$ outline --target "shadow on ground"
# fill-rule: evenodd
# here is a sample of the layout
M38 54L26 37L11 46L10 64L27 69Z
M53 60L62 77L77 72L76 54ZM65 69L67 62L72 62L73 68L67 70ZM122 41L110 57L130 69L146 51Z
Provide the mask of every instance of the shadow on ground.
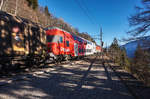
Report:
M93 59L95 60L92 60L91 64L86 65L82 64L72 65L65 67L61 65L53 66L55 67L49 67L53 70L49 71L51 72L45 71L41 74L29 74L25 75L18 81L12 82L11 84L4 86L0 86L0 98L8 98L29 99L41 98L44 99L133 99L133 98L129 93L125 87L116 76L114 72L110 71L107 67L103 66L100 65L99 60ZM85 69L80 69L83 68Z
M127 72L121 71L124 69L120 66L112 66L110 67L114 72L115 70L116 75L121 79L128 89L130 93L132 93L133 96L137 99L149 99L150 95L150 87L148 87L145 85L144 84L142 81L140 81L131 74ZM107 59L107 63L112 63L112 61L108 60Z

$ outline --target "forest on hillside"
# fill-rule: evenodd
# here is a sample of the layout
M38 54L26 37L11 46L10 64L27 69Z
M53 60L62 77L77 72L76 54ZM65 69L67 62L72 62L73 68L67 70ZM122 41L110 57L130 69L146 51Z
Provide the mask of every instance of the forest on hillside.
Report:
M70 32L87 39L93 42L95 42L95 40L89 35L87 34L89 33L85 32L80 33L78 29L73 27L62 19L63 18L58 18L51 13L50 12L48 8L48 6L43 7L38 4L38 0L0 0L0 10L4 11L11 14L25 18L39 24L40 25L44 28L49 27L57 27L65 30L66 31Z
M134 48L131 48L135 46L135 42L133 45L132 43L132 47L128 47L128 49L126 49L122 46L121 48L120 46L118 43L118 42L117 38L114 38L114 40L110 46L108 50L109 52L109 56L112 60L115 63L119 66L120 66L124 69L129 72L137 78L142 81L147 85L150 86L150 47L149 38L150 22L150 0L141 0L141 4L140 6L136 6L135 9L136 12L129 16L128 20L130 28L130 30L126 33L131 36L130 37L122 40L124 41L128 41L129 43L132 41L137 42L137 43L136 49L134 53L134 57L130 58L127 56L126 51L126 50L130 50ZM145 35L148 35L146 38ZM138 42L136 41L140 41Z

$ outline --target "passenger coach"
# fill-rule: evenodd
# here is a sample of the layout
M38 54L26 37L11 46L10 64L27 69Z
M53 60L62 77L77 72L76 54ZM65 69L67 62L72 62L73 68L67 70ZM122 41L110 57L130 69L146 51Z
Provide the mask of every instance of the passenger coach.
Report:
M50 57L54 59L55 60L61 60L65 58L67 59L73 57L75 53L74 50L75 52L74 47L75 45L74 44L75 42L73 36L72 37L71 33L65 31L56 27L49 27L46 29L47 41L47 46Z
M91 55L95 53L96 51L96 47L95 43L94 43L83 38L75 35L76 34L70 33L62 29L55 27L49 27L46 29L47 41L47 46L49 54L50 57L55 60L61 60L65 59L67 60L71 58L80 57L88 55Z

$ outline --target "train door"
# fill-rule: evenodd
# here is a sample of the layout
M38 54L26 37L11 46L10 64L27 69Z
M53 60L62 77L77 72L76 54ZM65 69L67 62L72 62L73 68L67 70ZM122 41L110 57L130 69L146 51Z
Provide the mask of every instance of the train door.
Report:
M74 52L75 56L78 56L78 44L76 43L74 43Z

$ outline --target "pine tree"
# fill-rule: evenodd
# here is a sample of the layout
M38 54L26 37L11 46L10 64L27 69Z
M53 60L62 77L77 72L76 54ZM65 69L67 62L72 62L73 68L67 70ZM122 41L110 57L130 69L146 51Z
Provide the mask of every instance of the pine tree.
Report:
M114 38L113 42L110 47L109 50L110 53L111 51L110 56L110 58L111 56L114 62L115 63L116 63L123 68L129 71L130 71L130 61L126 54L126 52L125 48L120 48L120 47L116 38Z
M109 49L110 53L110 56L115 63L118 63L120 60L119 53L120 55L120 48L118 42L116 38L115 37Z
M126 56L126 51L124 47L123 47L121 51L120 62L120 66L121 66L126 70L130 72L130 68L131 70L130 65L130 61L127 55Z
M139 43L137 49L138 50L136 50L134 59L133 60L132 72L138 76L139 78L140 79L144 81L146 85L147 83L148 85L148 81L150 83L148 79L149 79L150 71L150 52L146 50L143 50L140 45Z
M50 14L47 6L45 6L44 11L47 16L50 17Z
M26 0L28 1L28 5L32 7L34 9L38 8L38 0Z

